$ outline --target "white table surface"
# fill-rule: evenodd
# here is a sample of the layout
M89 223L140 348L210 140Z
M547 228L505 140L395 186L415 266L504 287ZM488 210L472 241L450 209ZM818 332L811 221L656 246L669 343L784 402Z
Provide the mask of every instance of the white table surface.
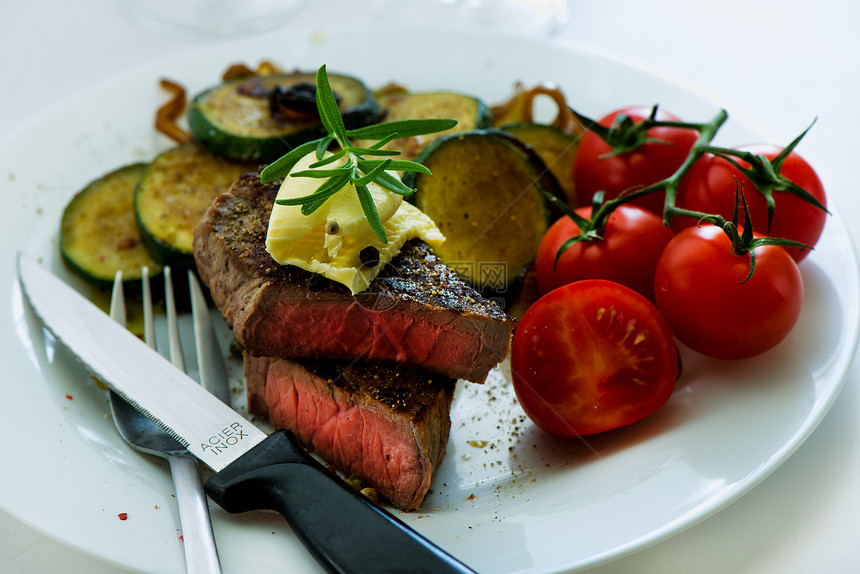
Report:
M817 116L819 121L798 150L816 169L845 219L860 218L860 197L853 182L856 162L856 108L860 93L860 3L843 0L725 0L705 3L687 0L572 0L570 21L560 33L561 38L584 42L633 57L650 66L662 69L710 93L781 142L787 142ZM590 574L653 573L743 573L747 574L844 573L860 571L860 426L855 415L860 411L860 366L852 364L844 391L823 423L793 457L753 491L718 514L664 542L592 570ZM0 139L15 131L70 94L131 67L199 47L214 40L183 40L156 35L135 26L124 17L120 0L3 0L0 11ZM124 572L52 540L0 509L0 572L11 574L54 572L98 574ZM289 22L265 34L311 33L336 6L344 21L369 22L365 0L308 0L308 4Z

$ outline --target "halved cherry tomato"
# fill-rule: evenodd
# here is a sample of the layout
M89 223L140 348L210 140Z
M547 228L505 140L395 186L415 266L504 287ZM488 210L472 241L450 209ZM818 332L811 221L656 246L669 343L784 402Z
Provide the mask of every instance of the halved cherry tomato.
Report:
M536 259L536 268L538 287L544 294L562 285L584 279L604 279L618 282L631 288L653 301L654 272L663 249L674 235L670 229L664 226L661 217L645 209L631 205L622 205L614 210L600 234L600 239L579 241L566 249L556 264L556 256L561 245L570 238L580 235L579 226L569 217L560 217L550 228L542 239ZM592 207L581 207L575 212L587 220L591 217Z
M667 246L659 260L655 276L655 293L657 306L680 342L703 354L720 359L740 359L757 355L774 347L788 335L799 318L803 295L802 278L796 263L782 247L771 245L755 247L755 270L749 280L750 254L735 254L731 241L721 228L708 224L680 231Z
M724 158L706 153L694 165L682 181L678 192L677 205L686 209L711 214L718 214L730 221L736 204L736 189L740 183L748 206L754 231L766 236L796 240L811 247L815 246L824 228L827 213L818 207L785 191L773 191L775 207L769 230L766 198L748 178ZM826 206L826 198L824 188L814 169L797 153L791 152L781 166L780 174L806 191ZM784 148L768 145L760 145L738 148L773 160ZM674 217L671 226L676 230L695 225L697 221L686 217ZM809 253L809 249L798 247L784 247L798 263ZM746 162L738 160L739 165L749 167Z
M529 308L520 321L514 335L511 358L513 384L519 401L528 416L540 427L552 434L564 437L593 434L633 423L657 411L670 397L678 377L678 354L671 331L653 304L636 292L620 284L604 280L586 280L565 285L543 296Z
M580 206L591 205L593 195L600 190L604 191L606 200L614 198L624 191L653 184L670 176L684 163L699 134L693 129L674 127L654 127L647 131L647 138L660 141L644 143L632 151L614 154L612 147L594 132L589 131L583 136L575 158L573 173L577 200ZM615 111L601 118L597 123L609 128L620 114L625 114L637 124L650 116L652 109L648 107L627 107ZM664 192L655 192L632 202L662 216L665 197ZM655 119L662 121L681 121L676 116L659 108Z

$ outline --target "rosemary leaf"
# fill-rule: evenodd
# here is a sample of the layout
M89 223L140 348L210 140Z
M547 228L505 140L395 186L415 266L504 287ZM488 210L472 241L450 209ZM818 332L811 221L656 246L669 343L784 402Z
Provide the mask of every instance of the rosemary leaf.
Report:
M401 171L415 171L428 175L432 175L429 169L419 163L406 160L373 160L361 158L357 160L359 169L366 173L381 164L385 161L389 162L386 170Z
M395 139L429 134L450 129L458 123L452 119L421 119L392 121L350 130L346 130L335 96L329 83L325 65L318 69L316 77L316 103L321 123L327 134L320 138L301 144L262 170L260 174L261 183L269 183L289 174L293 177L306 177L325 180L313 193L302 197L276 200L279 205L292 206L301 205L303 214L308 215L320 208L325 202L351 182L371 228L381 241L388 242L376 205L367 186L373 182L388 191L404 196L414 194L415 190L405 185L389 171L414 171L430 175L430 171L419 162L390 159L400 151L383 149L386 144ZM302 158L314 152L317 161L310 164L308 169L289 173ZM361 146L352 146L349 137L375 142ZM334 141L340 146L340 150L328 156L324 154ZM322 169L337 162L342 163L328 169ZM387 159L368 159L366 156Z
M363 147L350 146L348 149L349 153L356 155L364 155L362 154L377 156L391 156L400 155L400 151L394 150L380 149L372 147L367 148Z
M388 168L389 170L400 171L409 171L422 173L426 175L432 175L431 171L427 167L420 163L407 160L392 160Z
M325 166L338 161L347 155L347 150L341 150L334 153L327 157L320 158L319 161L313 163L309 165L309 168L314 169Z
M392 161L390 159L381 163L361 177L352 180L355 186L366 186L376 178L379 174L384 172Z
M308 195L304 196L295 198L284 198L278 199L274 202L278 205L287 206L294 206L303 205L310 202L315 201L320 196L315 193Z
M338 141L343 148L347 147L348 143L348 139L343 121L336 99L329 83L325 65L318 69L316 78L317 88L316 93L317 105L321 120L326 131Z
M341 190L349 181L349 174L344 174L341 176L329 179L321 184L312 194L295 198L278 199L274 202L280 205L289 206L302 205L306 203L317 201L323 197L327 200L331 196Z
M416 191L416 189L411 188L402 183L402 181L388 173L384 172L379 174L375 180L377 184L391 192L404 196L413 195Z
M379 149L391 141L397 138L398 136L396 132L392 132L369 147L372 149Z
M262 183L269 183L285 176L300 159L312 151L316 146L317 141L311 141L300 145L269 165L260 172L260 179Z
M342 189L343 185L341 188L333 188L327 192L322 194L314 194L319 197L312 201L310 201L302 205L301 212L306 216L310 215L318 209L333 195Z
M349 183L350 179L349 173L343 173L325 182L318 187L312 197L320 197L324 195L329 197L341 190Z
M395 131L396 137L401 138L440 132L452 128L457 125L457 120L451 119L410 119L386 122L358 128L346 132L348 136L357 139L380 139Z
M384 243L388 243L386 234L381 222L378 211L370 193L366 186L362 185L355 185L359 201L371 228L379 239Z
M291 173L291 177L305 177L318 179L331 178L339 176L345 173L349 174L351 170L346 166L333 169L313 169L303 170Z
M330 136L326 136L317 140L316 155L317 159L322 159L326 151L334 139L334 138Z

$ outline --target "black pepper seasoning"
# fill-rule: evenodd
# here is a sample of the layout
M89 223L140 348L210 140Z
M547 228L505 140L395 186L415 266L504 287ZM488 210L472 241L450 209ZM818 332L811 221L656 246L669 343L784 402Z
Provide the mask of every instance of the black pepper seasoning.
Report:
M380 255L378 249L373 246L368 246L360 251L359 256L360 261L364 266L372 268L378 265L380 261Z

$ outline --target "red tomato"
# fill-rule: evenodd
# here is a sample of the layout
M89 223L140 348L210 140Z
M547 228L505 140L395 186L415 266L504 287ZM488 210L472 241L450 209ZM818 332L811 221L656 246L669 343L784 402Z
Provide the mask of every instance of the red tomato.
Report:
M739 255L734 252L731 242L721 228L707 224L682 230L667 246L659 261L655 276L655 295L657 305L679 341L702 354L721 359L739 359L754 356L772 348L786 337L799 318L803 294L802 278L796 263L782 247L767 245L754 248L756 257L753 275L746 282L750 267L750 253Z
M669 127L657 127L647 130L647 137L658 140L662 143L651 142L643 144L632 151L610 156L612 149L602 138L591 131L587 132L582 139L575 158L573 174L577 200L580 206L591 205L593 196L597 191L604 190L606 199L616 198L623 190L650 185L671 176L685 160L698 137L698 132L692 129ZM598 123L609 128L619 114L624 113L638 123L651 115L651 107L630 107L618 110L601 118ZM634 203L662 216L665 193L657 192L638 199ZM663 121L681 121L675 116L659 109L655 119Z
M545 295L530 307L520 321L514 335L511 358L513 385L519 401L528 416L539 426L551 434L567 437L597 433L633 423L657 411L670 397L678 376L678 356L674 340L668 326L653 304L634 291L617 283L603 280L587 280L565 285Z
M654 272L662 250L673 236L672 231L663 225L661 217L647 210L631 205L622 205L610 215L599 239L578 242L568 248L555 265L556 256L561 245L570 238L581 234L578 225L569 217L562 217L553 224L541 240L536 260L536 271L539 290L544 294L562 285L584 279L606 279L626 285L653 301ZM583 207L576 210L577 214L587 219L591 217L592 207Z
M731 220L736 200L736 185L740 183L749 208L754 231L763 235L794 240L814 247L823 231L827 215L825 211L787 192L778 190L773 193L775 206L771 228L767 229L767 208L765 196L735 167L722 157L706 154L696 162L682 182L679 191L677 205L690 210L720 215L727 220ZM826 198L822 183L813 169L802 157L793 152L784 161L779 173L808 192L826 206ZM745 147L740 149L763 155L772 161L783 149L767 145ZM697 224L695 220L685 217L675 217L672 223L675 230ZM809 249L787 246L788 251L796 261L800 261L809 253ZM740 165L748 167L747 163L739 161Z

